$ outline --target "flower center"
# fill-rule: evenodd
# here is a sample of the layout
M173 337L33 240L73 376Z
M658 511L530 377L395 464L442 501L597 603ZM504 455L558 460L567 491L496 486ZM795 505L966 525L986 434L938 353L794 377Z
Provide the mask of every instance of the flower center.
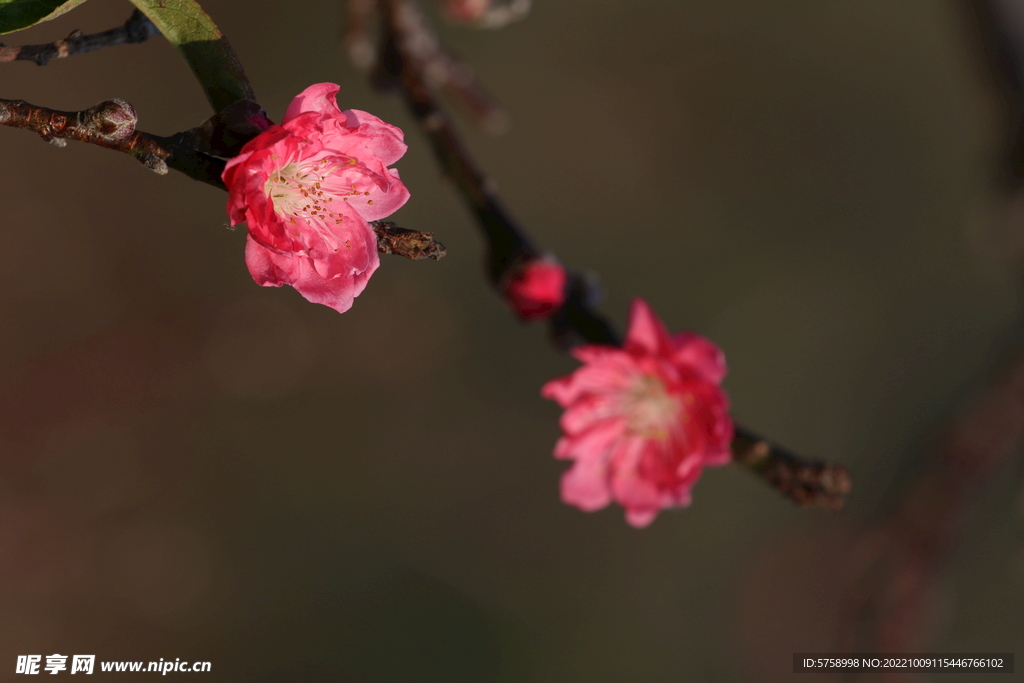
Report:
M638 375L625 393L621 404L628 430L636 435L648 438L663 439L667 437L673 424L679 421L679 403L677 399L669 395L663 382L654 375Z
M340 198L343 202L354 196L367 196L370 192L359 192L353 184L346 189L334 183L325 187L324 183L331 174L342 166L335 160L323 158L318 161L295 161L285 164L269 175L265 185L265 191L272 201L275 212L295 225L298 219L309 225L330 223L341 224L344 219L340 211L334 211L330 204ZM350 165L356 164L355 159L350 159Z

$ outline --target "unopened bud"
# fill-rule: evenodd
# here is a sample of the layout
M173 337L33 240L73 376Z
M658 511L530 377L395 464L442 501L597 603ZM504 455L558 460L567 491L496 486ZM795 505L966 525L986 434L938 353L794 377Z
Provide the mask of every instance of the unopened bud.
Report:
M133 106L124 100L116 99L103 102L87 110L83 122L85 126L98 132L112 140L125 140L134 134L138 118Z
M551 256L533 257L518 265L505 279L502 288L506 299L517 315L524 320L536 320L548 318L564 304L568 277L564 268Z

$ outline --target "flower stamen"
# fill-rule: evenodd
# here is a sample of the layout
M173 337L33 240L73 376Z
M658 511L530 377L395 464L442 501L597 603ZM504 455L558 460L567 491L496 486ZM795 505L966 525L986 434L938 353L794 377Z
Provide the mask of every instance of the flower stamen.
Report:
M629 431L637 436L662 440L667 437L674 422L679 419L679 404L677 399L669 395L662 380L652 375L638 375L622 397L621 409Z

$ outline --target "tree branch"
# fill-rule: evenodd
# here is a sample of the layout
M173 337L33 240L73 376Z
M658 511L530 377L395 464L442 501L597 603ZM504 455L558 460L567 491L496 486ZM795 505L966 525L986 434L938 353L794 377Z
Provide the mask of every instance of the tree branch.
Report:
M33 131L52 144L63 147L68 139L79 141L132 155L148 168L163 176L171 168L203 182L225 190L221 177L225 161L202 153L184 143L184 134L162 137L136 130L137 116L131 104L122 100L105 101L85 110L73 112L59 111L33 105L21 100L0 99L0 124Z
M159 174L166 174L169 168L223 190L227 189L221 178L225 164L223 159L198 151L194 146L197 138L194 131L187 131L168 137L162 137L135 130L137 117L133 106L122 100L106 101L79 112L64 112L36 106L23 101L0 99L0 124L33 131L52 144L63 147L68 139L79 141L132 155L144 165ZM446 248L429 233L402 228L390 221L374 221L369 224L376 234L379 253L397 255L414 260L428 259L437 260L445 256Z
M408 0L380 0L384 17L384 37L375 79L379 87L399 91L428 139L444 174L452 180L466 204L474 214L487 242L488 250L487 273L492 285L498 287L508 273L521 263L542 256L542 252L515 221L504 206L493 185L473 158L439 101L425 72L425 65L416 46L424 44L425 20ZM837 509L842 507L851 488L850 477L844 467L817 461L808 461L768 442L742 426L738 426L732 446L734 460L799 505ZM566 302L549 320L552 339L562 350L581 343L621 345L621 336L594 307L597 298L596 289L590 279L579 273L572 273Z
M93 51L110 46L145 42L150 37L159 33L156 28L139 10L135 10L123 26L98 33L85 35L79 29L73 32L66 38L44 45L5 46L0 42L0 62L8 62L22 60L35 62L38 66L44 66L52 59L62 58Z
M852 482L847 469L843 466L819 460L807 460L765 440L738 424L732 445L733 459L764 479L772 488L802 507L814 507L833 510L842 509L852 488Z
M404 12L403 21L407 22L405 33L416 38L405 41L410 60L421 71L424 82L432 89L441 88L463 106L474 122L487 132L498 133L507 129L507 115L498 103L480 83L470 65L447 50L422 14L410 8ZM351 60L358 66L365 69L378 65L378 55L373 49L369 33L372 16L380 10L380 0L351 0L348 5L346 41ZM507 16L508 4L492 6L481 5L477 8L488 17ZM521 4L523 0L513 0L511 4Z
M1006 139L1004 156L1001 161L999 181L1008 190L1018 189L1024 180L1024 38L1018 26L1015 31L1012 19L1002 5L995 0L964 0L958 4L968 30L983 56L992 87L997 91L1005 118Z

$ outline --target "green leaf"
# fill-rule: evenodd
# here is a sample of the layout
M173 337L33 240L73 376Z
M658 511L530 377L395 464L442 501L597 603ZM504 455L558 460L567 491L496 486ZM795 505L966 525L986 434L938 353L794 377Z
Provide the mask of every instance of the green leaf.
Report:
M86 0L0 0L0 35L28 28L43 21L54 19L81 4Z
M192 70L216 113L238 100L254 100L255 96L233 49L211 18L195 0L131 0L170 42L176 46Z

